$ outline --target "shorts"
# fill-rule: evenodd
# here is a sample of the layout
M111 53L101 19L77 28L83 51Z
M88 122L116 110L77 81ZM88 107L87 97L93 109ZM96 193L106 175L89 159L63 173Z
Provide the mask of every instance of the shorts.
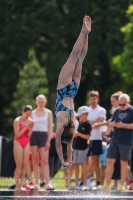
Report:
M101 155L103 153L102 146L102 140L92 140L91 142L90 140L89 148L89 152L88 150L87 156L94 155Z
M107 162L106 163L107 159L107 150L108 150L107 146L104 146L103 148L103 152L100 156L100 165L104 167L105 167Z
M73 163L75 164L79 164L86 163L87 154L88 148L84 150L77 150L73 149Z
M45 145L47 141L47 132L45 132L33 131L31 136L30 139L30 146L38 146L38 148L46 147L45 146Z
M124 144L118 144L114 142L111 142L109 147L108 149L107 158L111 158L115 159L119 158L117 157L120 156L120 160L127 161L129 161L131 156L132 145Z

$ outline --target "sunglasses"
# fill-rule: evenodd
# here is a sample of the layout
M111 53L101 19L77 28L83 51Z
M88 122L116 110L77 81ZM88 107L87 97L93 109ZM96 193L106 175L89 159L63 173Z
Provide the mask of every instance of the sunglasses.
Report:
M127 103L123 104L119 104L120 107L124 107L126 104Z

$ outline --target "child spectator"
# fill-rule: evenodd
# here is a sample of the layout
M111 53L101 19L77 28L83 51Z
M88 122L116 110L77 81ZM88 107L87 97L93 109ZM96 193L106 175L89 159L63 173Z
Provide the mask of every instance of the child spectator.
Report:
M79 126L77 131L74 135L75 139L73 147L73 162L75 166L75 185L76 189L78 185L79 171L79 165L81 165L82 169L83 181L83 185L81 189L84 190L88 189L87 188L86 186L87 182L86 162L88 146L87 141L89 139L91 128L91 126L88 120L87 121L88 112L88 108L87 106L83 106L78 109L78 112L76 116L79 118Z

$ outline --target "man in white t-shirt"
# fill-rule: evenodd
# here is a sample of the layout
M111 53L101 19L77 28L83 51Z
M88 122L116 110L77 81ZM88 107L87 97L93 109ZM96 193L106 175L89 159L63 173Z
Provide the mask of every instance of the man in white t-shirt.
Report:
M98 187L101 183L100 169L99 160L100 154L102 154L102 131L103 133L102 127L99 127L92 129L90 139L90 150L87 154L92 156L92 160L95 173L96 172L97 185ZM99 99L99 92L97 91L91 91L89 94L89 100L90 106L87 108L89 108L89 112L88 119L92 126L94 123L103 122L105 119L106 121L106 110L102 107L98 105Z

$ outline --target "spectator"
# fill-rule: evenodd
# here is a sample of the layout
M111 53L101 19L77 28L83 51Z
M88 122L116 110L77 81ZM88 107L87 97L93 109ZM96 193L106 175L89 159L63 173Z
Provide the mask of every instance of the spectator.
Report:
M22 111L22 115L17 117L14 121L13 128L14 126L14 145L13 149L15 162L16 163L16 167L14 175L14 177L16 181L16 185L15 190L26 190L22 187L26 172L26 167L29 157L30 148L29 141L29 137L30 137L32 132L32 128L34 124L32 119L30 117L32 111L32 107L29 105L28 105L24 107Z
M39 162L40 162L42 169L43 177L45 177L46 181L45 189L48 190L52 190L54 189L51 183L50 178L49 166L48 159L50 145L52 130L53 122L53 118L51 110L47 109L45 106L47 101L45 96L41 94L36 97L36 109L32 111L32 117L35 123L34 124L32 135L30 139L30 143L32 155L33 163L33 168L35 180L35 185L30 188L33 189L38 190L40 189L39 178L39 167L38 169ZM39 158L40 155L40 160Z
M75 185L78 186L79 170L79 166L80 164L82 168L83 182L82 190L86 190L88 188L86 187L87 181L87 172L86 165L87 153L88 147L87 140L89 139L91 128L91 126L88 120L87 121L88 112L88 108L87 106L83 106L78 109L77 117L78 117L80 122L79 125L77 132L77 133L74 134L75 140L73 147L73 162L75 166Z
M117 190L118 186L118 180L120 180L120 169L121 171L120 166L120 157L118 153L118 157L117 157L115 162L114 165L114 171L112 177L112 178L114 181L113 186L112 184L111 190ZM115 111L115 110L119 108L118 100L119 96L124 92L119 91L117 92L113 94L112 94L110 99L112 107L111 111L112 117L113 115ZM111 137L112 137L113 131L113 130L109 125L108 127L108 132L107 134Z
M130 97L126 94L121 94L118 100L119 106L119 108L115 111L113 116L109 125L113 128L113 133L108 151L107 158L108 158L107 161L106 180L106 189L110 189L110 185L111 179L114 169L114 164L118 156L119 155L120 155L121 173L121 178L119 190L125 190L124 181L126 181L128 174L128 162L130 158L131 154L132 147L133 141L133 108L129 105L130 99Z
M90 149L88 153L88 155L91 155L92 157L92 159L94 170L96 173L96 186L100 187L101 183L101 179L100 168L99 160L100 154L102 154L103 153L102 148L102 131L100 127L94 127L91 132L90 141ZM106 110L102 107L98 105L99 99L99 92L97 91L91 91L89 94L89 104L90 102L89 111L89 120L92 126L96 123L105 121L106 117Z
M115 190L116 189L118 184L118 180L120 179L120 159L118 154L118 158L117 158L115 163L114 166L114 172L112 178L113 180L114 178L114 183L111 188L111 190ZM110 142L110 137L112 137L112 131L113 131L111 127L110 128L109 123L111 119L107 120L109 121L101 122L93 124L93 128L96 127L102 126L102 127L106 125L108 126L108 128L106 132L106 134L104 134L104 140L105 138L108 145ZM119 109L118 100L119 96L123 93L120 91L117 92L111 95L110 99L112 107L111 109L111 113L113 117L113 114L118 107Z

